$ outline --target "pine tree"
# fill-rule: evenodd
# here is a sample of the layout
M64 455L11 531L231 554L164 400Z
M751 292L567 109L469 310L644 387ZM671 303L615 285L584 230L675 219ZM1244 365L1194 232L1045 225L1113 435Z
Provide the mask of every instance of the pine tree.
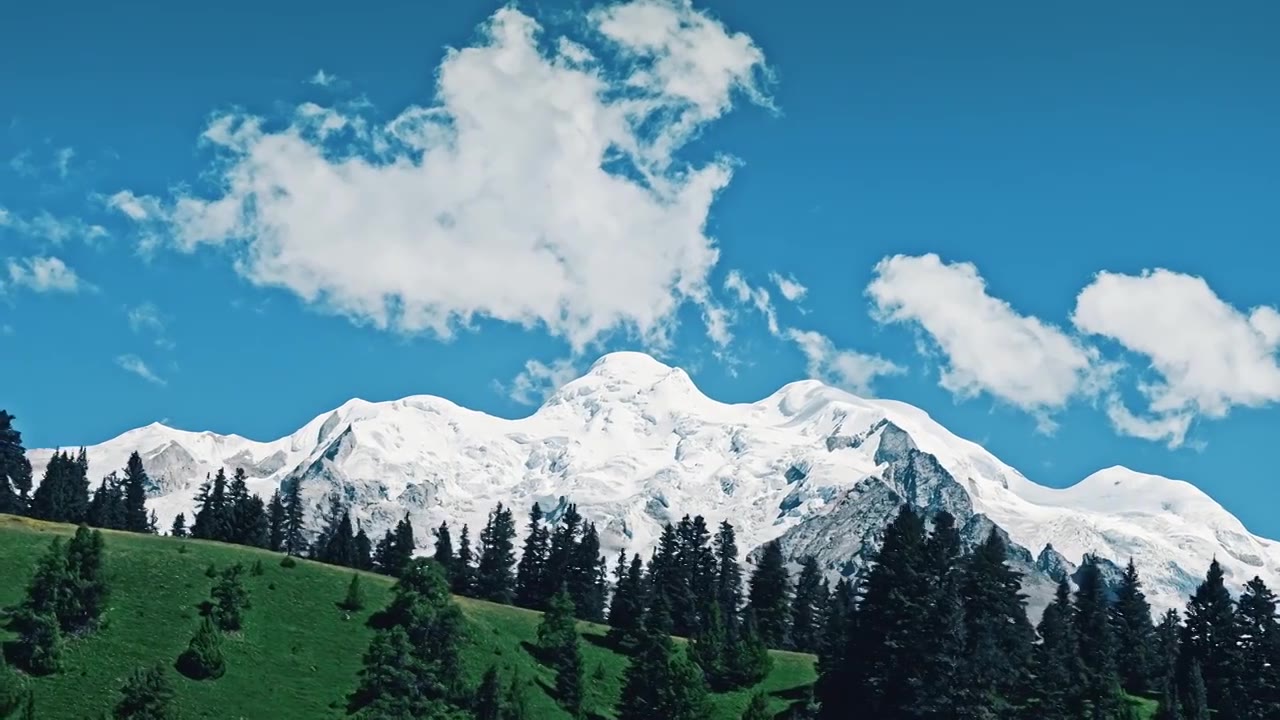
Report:
M1024 681L1029 662L1034 633L1026 614L1025 597L1021 592L1021 575L1007 565L1007 545L997 530L993 529L984 542L970 556L963 571L961 591L965 607L965 632L968 681L965 694L970 702L994 709L997 713L1009 712Z
M361 585L359 574L353 574L352 579L348 586L346 596L340 605L343 609L354 612L364 609L365 599L364 592Z
M86 518L89 504L89 488L87 476L87 456L83 447L75 459L67 452L55 452L48 464L41 482L31 497L28 511L31 516L53 522L78 523Z
M363 527L359 527L354 540L356 568L362 570L373 570L372 549L372 545L370 540Z
M442 522L439 528L433 531L435 537L433 558L445 572L447 578L452 578L452 567L455 561L450 531L447 522Z
M28 673L34 675L45 675L57 672L61 669L61 660L64 641L57 617L51 613L35 613L24 609L15 617L14 626L18 633L17 658Z
M244 568L239 562L221 571L218 581L211 590L212 601L210 611L210 616L219 629L225 632L239 631L243 627L244 612L252 607L249 593L242 580Z
M1224 583L1224 573L1216 558L1211 564L1205 579L1198 587L1187 605L1182 630L1179 675L1179 684L1187 694L1193 691L1192 664L1198 665L1207 700L1207 707L1217 711L1220 720L1228 720L1238 717L1239 711L1240 666L1238 630L1235 619L1235 605ZM1189 696L1184 701L1184 713L1190 715L1194 709Z
M143 465L140 455L135 451L129 457L124 472L124 477L122 481L124 492L124 529L135 533L148 533L151 529L145 504L148 485L150 481Z
M1153 686L1152 680L1155 673L1154 646L1154 630L1151 617L1151 609L1142 590L1142 586L1138 571L1131 558L1116 592L1116 599L1110 608L1111 623L1115 640L1115 659L1122 686L1126 692L1132 695L1146 695Z
M1181 720L1182 716L1178 678L1178 668L1180 633L1179 616L1176 610L1169 609L1162 617L1156 628L1154 635L1154 667L1155 677L1158 682L1160 702L1156 720Z
M59 620L65 632L81 633L96 624L108 597L108 588L103 567L104 561L104 541L101 532L81 524L67 547L66 565L69 582L68 593L71 601L59 614Z
M301 494L300 481L294 480L288 489L283 499L283 509L284 513L281 538L280 549L290 555L300 555L306 550L306 542L304 534L304 521L305 511Z
M604 618L604 609L606 594L607 567L600 555L600 541L594 524L586 523L579 541L572 550L567 581L567 589L575 605L577 617L593 622L602 622Z
M666 720L705 720L709 715L706 699L705 683L697 666L676 654L670 636L671 622L664 595L658 594L648 610L634 655L624 674L624 686L619 707L619 720L650 720L657 717Z
M458 550L449 579L454 593L459 595L470 596L474 594L475 582L475 567L474 558L469 537L469 527L464 524L460 533Z
M545 603L558 590L561 583L567 578L572 566L574 553L582 527L582 519L578 512L575 504L570 503L565 508L551 533L549 546L543 579L543 586L540 596Z
M1079 642L1076 636L1070 586L1065 576L1060 577L1054 601L1045 610L1037 629L1041 640L1033 652L1033 668L1035 679L1033 707L1038 717L1048 720L1068 720L1084 717L1084 669L1079 656Z
M815 653L819 642L819 625L826 594L822 586L821 572L815 558L807 555L803 560L800 574L797 581L791 609L791 626L790 641L791 649L798 652Z
M114 473L101 480L99 487L95 490L89 503L85 522L92 527L110 529L125 529L125 502L120 482Z
M842 684L846 669L845 653L850 639L855 610L855 594L852 583L847 578L841 578L831 591L826 603L822 626L822 640L818 653L817 669L818 678L813 689L819 699L840 695L843 691Z
M644 615L644 589L643 564L639 554L635 554L629 566L625 564L626 554L624 550L620 554L615 573L615 590L610 604L609 621L609 638L619 645L630 646L637 639Z
M222 638L209 616L206 616L189 642L188 648L177 658L176 667L181 673L189 678L199 680L220 678L225 672L225 662L221 647Z
M724 683L727 687L739 688L752 686L763 680L772 669L772 658L767 647L759 635L752 615L748 613L746 618L740 622L735 632L730 633L725 647L724 670L725 674Z
M790 592L790 581L785 566L780 544L775 540L765 544L758 566L754 570L749 582L748 608L755 620L757 629L763 642L770 648L783 648L787 644Z
M114 719L119 720L172 720L178 716L173 703L175 691L162 665L157 665L144 669L137 669L121 689L122 697L114 708Z
M284 504L278 488L273 494L268 505L268 549L279 553L283 548L285 533L286 514Z
M316 556L320 561L328 564L354 568L357 564L357 550L349 510L343 509L334 520L332 525L322 535L318 545Z
M172 524L169 535L176 538L183 538L187 537L187 531L185 514L179 513L175 518Z
M471 701L461 683L462 673L460 651L466 626L461 612L450 596L448 583L437 563L418 557L405 564L388 606L380 615L381 626L364 656L359 686L351 699L350 710L371 718L462 718L466 716L464 706Z
M212 479L203 484L196 498L197 511L192 529L192 535L197 538L228 542L233 540L231 509L227 496L227 479L223 469L219 468Z
M504 720L504 709L502 701L497 668L491 664L483 676L480 684L476 690L472 710L475 720Z
M583 675L583 662L574 620L575 606L567 591L563 588L551 598L537 631L537 645L542 659L555 673L555 695L561 706L574 718L582 717Z
M539 504L535 502L530 510L528 531L517 568L516 593L516 604L531 609L541 609L545 608L546 598L541 594L546 585L544 576L548 557L550 536L543 522L543 514Z
M717 565L716 574L716 597L720 607L721 616L728 632L733 632L737 624L738 613L742 605L742 577L741 568L738 562L738 550L735 531L730 523L724 521L720 525L714 541L714 553Z
M741 716L741 720L772 720L774 715L769 709L767 698L764 694L758 692L753 694L747 707Z
M475 580L475 595L479 598L503 604L511 604L515 594L515 555L514 544L516 532L512 511L499 503L489 515L488 520L480 535L480 555Z
M689 647L689 656L702 670L709 687L719 693L732 687L727 666L727 660L730 652L725 628L720 616L718 602L711 605L710 616L691 640Z
M1182 700L1182 720L1210 720L1211 714L1211 708L1206 686L1198 659L1192 659L1187 666L1185 686L1186 692Z
M961 702L961 689L965 687L966 617L965 605L961 595L962 569L962 543L952 515L942 510L934 517L932 529L923 547L924 571L928 589L927 605L932 610L920 619L922 630L923 667L919 678L917 711L927 716L944 714Z
M1082 688L1089 699L1094 717L1109 718L1118 713L1123 701L1119 693L1120 685L1115 656L1115 639L1112 632L1106 586L1095 556L1086 555L1077 579L1078 587L1074 599L1074 620L1078 643L1078 652L1083 669Z
M12 424L16 417L6 411L0 409L0 513L21 513L26 511L33 479L31 466L22 443L21 434Z
M1259 577L1254 577L1245 587L1239 598L1237 608L1237 636L1239 640L1241 691L1243 716L1249 718L1280 718L1280 622L1277 618L1277 597Z

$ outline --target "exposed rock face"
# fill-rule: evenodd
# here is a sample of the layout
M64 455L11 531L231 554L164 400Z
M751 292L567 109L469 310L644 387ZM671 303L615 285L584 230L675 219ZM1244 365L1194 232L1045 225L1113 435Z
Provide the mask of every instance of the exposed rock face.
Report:
M535 501L557 518L569 500L600 529L605 552L651 552L664 523L701 513L712 526L726 519L735 525L744 554L778 538L790 560L812 553L833 578L865 568L885 526L905 501L931 516L944 510L955 516L966 544L980 543L993 529L1008 539L1011 561L1024 574L1033 613L1038 614L1062 574L1073 576L1086 552L1107 559L1116 570L1133 557L1155 608L1180 606L1215 555L1237 588L1256 574L1272 585L1280 584L1280 546L1253 535L1218 504L1190 484L1115 467L1101 471L1067 489L1038 486L979 446L953 435L916 407L892 401L863 399L813 381L793 382L758 403L719 404L699 392L686 373L636 353L614 353L599 360L586 375L565 385L531 416L514 421L493 417L426 395L375 404L356 399L316 418L289 436L269 442L151 425L88 448L92 481L123 467L130 452L139 451L154 483L150 502L164 528L178 512L190 512L198 484L220 467L245 469L251 491L267 496L282 486L299 482L314 524L331 493L341 496L370 535L380 534L408 513L424 550L440 521L482 527L489 510L500 501L516 509L520 519ZM52 452L36 449L29 453L38 477Z

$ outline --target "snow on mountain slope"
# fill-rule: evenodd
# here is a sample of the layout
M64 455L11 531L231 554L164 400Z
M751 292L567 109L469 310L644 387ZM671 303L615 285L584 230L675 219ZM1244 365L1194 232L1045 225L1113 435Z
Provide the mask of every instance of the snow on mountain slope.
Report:
M375 404L356 399L312 420L292 435L265 443L232 436L182 431L154 423L87 449L92 479L123 467L129 453L138 450L156 485L151 503L165 528L178 512L192 512L192 498L200 482L219 467L245 467L252 490L267 496L283 482L300 482L314 520L332 492L339 493L372 535L380 534L408 511L422 547L430 546L429 527L468 524L475 535L497 501L514 507L521 518L535 500L555 515L565 497L600 528L605 549L650 552L664 523L700 513L712 524L728 519L739 531L739 545L747 551L779 536L791 557L814 553L831 573L854 571L899 503L905 500L931 511L945 509L957 516L975 542L995 525L1015 544L1012 555L1049 588L1048 570L1094 553L1122 565L1132 556L1142 570L1153 604L1160 608L1180 605L1215 555L1234 584L1241 584L1256 574L1280 585L1280 547L1250 533L1216 502L1186 483L1111 467L1066 490L1039 487L974 443L958 438L917 408L900 402L864 399L814 381L793 382L755 404L723 404L701 394L686 373L639 353L615 353L602 357L584 376L564 385L532 416L514 420L492 417L428 395ZM36 449L29 453L39 475L52 451Z

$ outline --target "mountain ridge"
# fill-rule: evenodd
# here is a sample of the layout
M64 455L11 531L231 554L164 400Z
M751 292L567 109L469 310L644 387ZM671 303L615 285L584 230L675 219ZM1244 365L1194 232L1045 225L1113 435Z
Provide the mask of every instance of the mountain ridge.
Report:
M429 527L469 523L476 531L499 500L523 514L534 501L553 509L567 499L600 528L605 551L649 552L663 524L687 513L735 523L744 552L778 537L791 558L812 552L831 576L856 571L896 504L907 500L929 513L947 509L975 535L1000 527L1014 545L1010 555L1045 586L1052 572L1036 567L1046 544L1071 565L1090 552L1122 566L1131 556L1142 571L1155 607L1179 606L1213 557L1220 556L1232 584L1241 585L1256 573L1274 585L1280 576L1280 545L1256 535L1195 485L1117 466L1101 469L1066 489L1040 486L978 445L947 430L921 409L899 401L862 398L813 380L798 380L753 403L720 403L701 392L686 372L637 352L605 354L583 375L562 385L533 413L521 419L497 418L428 394L375 403L356 398L317 416L289 435L262 443L236 435L186 431L154 423L88 448L91 482L122 466L129 453L138 449L155 484L150 502L165 527L178 512L189 512L198 483L218 467L245 467L251 490L267 496L284 482L301 482L313 524L331 492L338 492L370 533L379 533L408 511L422 547L430 545ZM52 450L29 452L38 476Z

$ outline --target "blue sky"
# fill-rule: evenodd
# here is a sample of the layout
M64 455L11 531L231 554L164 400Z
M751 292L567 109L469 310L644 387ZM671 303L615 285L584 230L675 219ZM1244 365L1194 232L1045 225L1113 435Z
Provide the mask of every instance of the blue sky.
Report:
M0 16L0 405L17 414L29 446L91 444L150 421L272 439L354 396L377 400L427 392L506 417L528 413L546 389L611 349L647 349L687 368L705 392L724 401L751 401L806 375L915 404L1040 482L1062 487L1113 463L1196 482L1259 533L1280 538L1280 480L1268 455L1279 422L1280 84L1279 6L1259 1L1220 9L1189 3L1082 4L1053 10L1024 3L924 4L713 2L529 3L513 6L467 0L383 4L373 13L337 3L228 1L206 9L158 2L5 4Z

